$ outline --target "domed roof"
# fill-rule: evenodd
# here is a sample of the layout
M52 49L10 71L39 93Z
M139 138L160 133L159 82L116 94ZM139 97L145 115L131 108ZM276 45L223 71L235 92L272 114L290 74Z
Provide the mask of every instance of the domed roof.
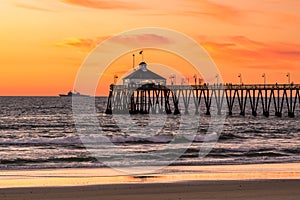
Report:
M139 69L144 70L142 71L147 71L147 64L145 62L141 62L139 65Z
M125 79L151 79L158 80L156 79L162 80L166 80L165 78L151 71L146 68L147 64L145 62L141 62L139 65L139 69L130 74L124 78L123 77L123 81Z

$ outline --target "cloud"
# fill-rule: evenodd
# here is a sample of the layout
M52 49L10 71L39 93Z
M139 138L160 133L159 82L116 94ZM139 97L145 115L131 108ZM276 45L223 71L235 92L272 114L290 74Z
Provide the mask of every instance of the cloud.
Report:
M136 35L118 36L112 37L111 40L116 43L129 46L134 44L138 44L142 42L150 45L153 44L169 44L173 42L169 39L165 37L153 34L144 34L142 35ZM103 37L87 38L67 38L60 42L55 43L52 45L59 47L73 47L78 48L82 51L90 51L93 49L103 41L111 37L112 36L101 36Z
M240 68L249 68L258 69L259 67L272 70L279 69L295 68L297 64L296 60L300 60L300 44L296 44L279 42L264 42L256 41L244 36L231 36L216 38L206 37L200 36L200 43L208 52L217 63ZM129 46L141 43L156 44L164 45L165 44L176 43L165 37L153 34L144 34L142 35L136 35L118 36L111 38L111 41L119 44ZM103 37L87 38L67 38L54 44L54 46L76 48L83 52L89 52L106 39L110 38L110 36L101 36Z
M244 36L240 36L241 35L237 36L234 36L228 37L228 41L229 40L234 43L238 45L245 46L253 48L257 48L265 46L266 45L261 42L255 41L248 38Z
M46 8L43 8L27 4L19 3L14 3L14 7L15 6L19 8L21 8L28 9L38 11L52 12L54 11Z
M300 59L300 44L296 44L280 42L261 42L252 40L244 36L233 36L229 37L226 37L222 40L227 40L227 43L223 43L211 42L207 41L203 43L214 48L222 48L228 52L232 53L239 52L243 54L241 55L258 55L264 57L269 57L275 59Z
M224 20L233 22L238 20L244 15L244 11L231 6L226 5L217 3L207 0L188 0L193 4L191 9L188 11L183 11L183 13L181 14L188 15L204 15L224 21Z
M244 36L230 36L232 37L215 38L207 39L200 42L213 58L216 61L220 63L224 63L241 68L261 68L273 70L276 69L282 69L293 68L297 65L295 61L300 60L300 44L296 44L279 42L261 42L252 40ZM220 40L223 42L215 42Z
M249 26L275 28L281 28L284 26L294 25L298 25L300 18L297 12L293 11L296 5L287 7L288 3L280 1L281 3L277 5L273 2L269 1L265 1L261 2L261 6L248 6L250 7L243 6L243 3L234 5L234 4L229 5L226 1L206 0L186 0L186 2L189 2L189 7L183 11L179 11L182 15L189 16L201 17L202 16L211 18L220 21L230 23L238 24L242 26Z
M279 59L289 60L295 62L298 60L300 60L300 45L298 44L280 43L276 43L278 44L271 44L266 47L261 49L261 53L266 52L266 56L267 55L271 58L275 59L276 61L277 57Z
M52 45L59 47L73 47L78 48L82 51L90 51L93 49L103 41L108 38L110 37L108 36L104 36L102 37L98 37L91 39L73 38L67 38L60 42L55 43Z
M133 10L139 8L139 6L135 4L131 4L123 2L112 0L59 0L62 2L68 4L85 7L89 8L100 9L118 9Z
M166 44L170 44L174 42L169 39L169 38L154 34L144 34L140 35L130 35L118 36L113 38L113 41L121 44L128 45L138 44L142 42L144 43L142 44L150 44L148 45L155 44L162 44L160 45Z

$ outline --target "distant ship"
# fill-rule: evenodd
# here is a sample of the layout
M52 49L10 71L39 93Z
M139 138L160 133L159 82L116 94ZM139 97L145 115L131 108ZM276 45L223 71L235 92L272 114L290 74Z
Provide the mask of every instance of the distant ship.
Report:
M80 93L80 92L75 91L75 92L70 91L66 94L59 94L60 97L73 97L71 96L80 97L89 97L89 95L85 95Z

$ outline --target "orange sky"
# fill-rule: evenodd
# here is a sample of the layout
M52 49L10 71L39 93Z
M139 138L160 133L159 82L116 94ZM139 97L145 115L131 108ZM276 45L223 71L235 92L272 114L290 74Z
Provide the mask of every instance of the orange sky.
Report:
M238 83L238 73L242 74L244 83L262 83L261 73L266 73L268 83L287 83L286 73L290 71L292 80L298 83L300 75L299 61L300 57L300 2L296 0L227 0L153 0L149 1L133 0L25 0L0 0L1 29L0 34L0 95L56 95L72 89L77 72L84 60L98 43L109 37L124 31L135 28L152 26L173 29L187 35L195 40L207 50L217 65L225 82ZM106 79L98 86L97 95L107 95L109 83L113 81L113 74L117 73L120 77L125 72L131 69L131 53L114 63L105 75ZM159 54L145 51L146 62L155 62L180 68L180 59L174 59L169 55L161 54L161 59L154 56ZM181 73L191 78L194 72L181 68ZM165 74L163 70L152 68L155 72Z

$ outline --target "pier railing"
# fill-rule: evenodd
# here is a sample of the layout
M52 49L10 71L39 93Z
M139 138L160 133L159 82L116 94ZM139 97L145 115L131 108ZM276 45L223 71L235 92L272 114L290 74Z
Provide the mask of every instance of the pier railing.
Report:
M165 86L166 87L170 89L191 89L189 88L198 89L220 89L218 88L225 89L300 89L300 84L217 84L207 84L202 85L169 85ZM111 85L115 90L134 89L140 88L143 86L147 87L146 84L144 85L131 86L119 85ZM160 85L155 85L147 84L150 86L147 88L158 89L164 87L164 86Z

